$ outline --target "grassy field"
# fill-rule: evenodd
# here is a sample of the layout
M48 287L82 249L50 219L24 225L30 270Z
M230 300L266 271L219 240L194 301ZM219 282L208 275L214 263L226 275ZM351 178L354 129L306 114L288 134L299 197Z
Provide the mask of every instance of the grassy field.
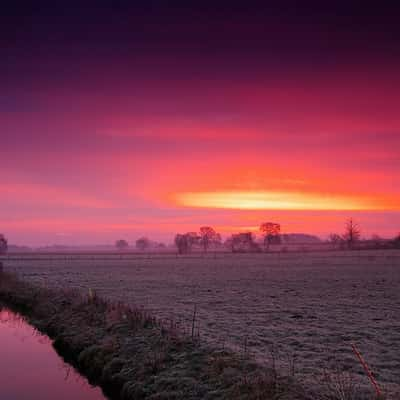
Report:
M144 307L163 319L175 321L188 331L191 327L194 310L196 306L196 330L201 340L217 346L248 353L262 363L270 364L274 359L281 369L295 369L297 375L306 382L315 380L315 375L323 375L325 371L337 369L350 372L361 386L370 387L350 345L355 343L373 370L378 381L393 398L399 398L400 392L400 252L391 250L373 251L268 254L210 254L204 257L198 254L186 257L171 255L62 255L20 256L4 261L6 271L15 271L24 279L50 288L67 287L78 288L84 291L91 289L110 299Z
M222 351L200 343L196 337L185 335L173 326L167 327L153 316L139 308L130 307L120 302L114 303L91 292L86 294L70 289L50 289L41 287L19 279L14 274L0 273L0 312L4 304L37 329L51 338L54 348L63 359L88 378L90 383L101 387L109 399L128 400L248 400L315 400L314 392L307 391L291 376L283 376L274 368L264 368L249 358L226 350Z

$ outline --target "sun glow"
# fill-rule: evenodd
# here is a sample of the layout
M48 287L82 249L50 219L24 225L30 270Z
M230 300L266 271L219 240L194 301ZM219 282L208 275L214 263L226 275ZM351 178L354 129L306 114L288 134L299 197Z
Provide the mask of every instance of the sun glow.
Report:
M273 191L224 191L222 192L188 192L178 193L175 197L176 203L182 206L191 207L256 210L357 210L366 210L379 209L374 202L366 200L362 200L352 197L339 196L339 195L293 192Z

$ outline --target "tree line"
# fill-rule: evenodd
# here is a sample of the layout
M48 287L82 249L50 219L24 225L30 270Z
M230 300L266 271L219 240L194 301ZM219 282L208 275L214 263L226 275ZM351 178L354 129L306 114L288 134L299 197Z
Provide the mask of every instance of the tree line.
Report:
M189 253L195 245L202 248L205 253L211 248L219 248L222 246L229 249L233 252L258 252L262 251L260 244L255 241L255 235L251 232L242 232L233 234L222 243L221 235L215 231L215 229L209 226L200 227L199 232L190 232L183 234L178 234L175 236L174 243L180 254ZM270 244L280 244L281 240L280 231L281 231L280 224L269 222L261 224L259 229L263 236L263 241L264 249L268 251Z
M259 227L259 232L261 235L261 241L256 241L256 235L252 232L241 232L232 234L224 241L219 233L212 226L204 226L200 227L198 232L177 233L174 238L174 244L179 254L184 254L189 253L195 249L201 249L205 252L222 248L228 249L233 252L269 252L271 245L280 245L285 238L285 234L281 235L281 224L273 222L264 222ZM351 218L346 221L343 235L335 233L330 234L328 239L334 248L349 249L355 249L361 240L361 230L359 224ZM145 251L151 248L149 239L142 237L136 241L136 249L140 251ZM400 248L400 232L399 235L391 241L387 242L389 247ZM116 244L118 249L128 249L128 243L123 240L119 240ZM374 234L373 240L377 243L384 241Z
M166 248L166 247L164 243L156 242L152 241L146 237L141 237L135 241L135 248L139 251L146 251L151 249L154 250L161 250ZM120 239L115 242L115 247L119 250L123 251L124 250L128 250L129 246L129 242L123 239Z
M222 247L228 248L233 252L239 252L262 251L260 244L256 242L254 233L250 232L244 232L233 234L223 242L221 235L212 226L201 226L198 232L177 233L174 238L174 244L179 254L183 254L191 252L195 248L199 248L206 252L212 249L218 249ZM271 244L281 244L281 228L279 223L266 222L261 224L259 229L263 237L263 246L267 252ZM135 244L135 248L140 251L145 251L151 248L154 249L154 245L147 237L143 237L136 240ZM116 241L115 245L118 250L127 250L129 247L128 241L121 239ZM166 246L159 243L156 247L160 249Z
M175 235L174 244L179 254L183 254L191 252L194 248L201 249L206 252L212 249L218 249L223 247L233 252L254 252L269 251L271 245L280 245L285 235L281 235L281 224L273 222L264 222L259 227L259 232L262 240L257 242L254 232L245 232L235 233L231 235L223 242L220 234L212 226L204 226L200 227L198 232L179 233ZM329 235L329 241L334 248L347 249L355 249L361 240L361 230L359 224L351 218L346 221L343 235L333 233ZM140 237L135 242L135 248L139 251L159 250L160 252L168 247L162 243L152 241L146 237ZM5 254L8 249L8 241L4 235L0 233L0 255ZM120 239L115 242L115 246L119 251L129 250L129 243L124 239ZM400 232L395 238L389 241L385 241L387 247L394 248L400 248ZM377 248L384 242L379 236L373 235L371 242L375 243Z

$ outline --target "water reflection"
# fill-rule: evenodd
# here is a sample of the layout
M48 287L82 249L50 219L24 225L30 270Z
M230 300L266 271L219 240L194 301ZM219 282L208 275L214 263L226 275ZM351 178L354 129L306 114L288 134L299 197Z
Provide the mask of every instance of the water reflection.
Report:
M19 315L0 307L0 399L11 400L72 400L106 400L99 388L94 388L70 366L61 359L54 350L48 337L43 335L31 326Z

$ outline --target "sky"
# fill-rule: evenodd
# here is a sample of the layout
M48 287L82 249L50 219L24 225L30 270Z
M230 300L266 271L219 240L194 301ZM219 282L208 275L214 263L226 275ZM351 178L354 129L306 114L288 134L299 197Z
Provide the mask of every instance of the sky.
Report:
M283 1L278 5L250 2L220 2L114 1L90 2L28 2L5 5L0 18L0 229L12 243L30 245L111 243L122 237L132 242L142 235L171 243L176 232L196 231L202 225L212 225L224 235L245 230L257 231L261 221L281 222L282 232L305 232L325 237L332 232L342 232L345 220L350 217L358 221L365 237L375 234L390 238L400 230L400 47L399 6L394 3L329 2Z

